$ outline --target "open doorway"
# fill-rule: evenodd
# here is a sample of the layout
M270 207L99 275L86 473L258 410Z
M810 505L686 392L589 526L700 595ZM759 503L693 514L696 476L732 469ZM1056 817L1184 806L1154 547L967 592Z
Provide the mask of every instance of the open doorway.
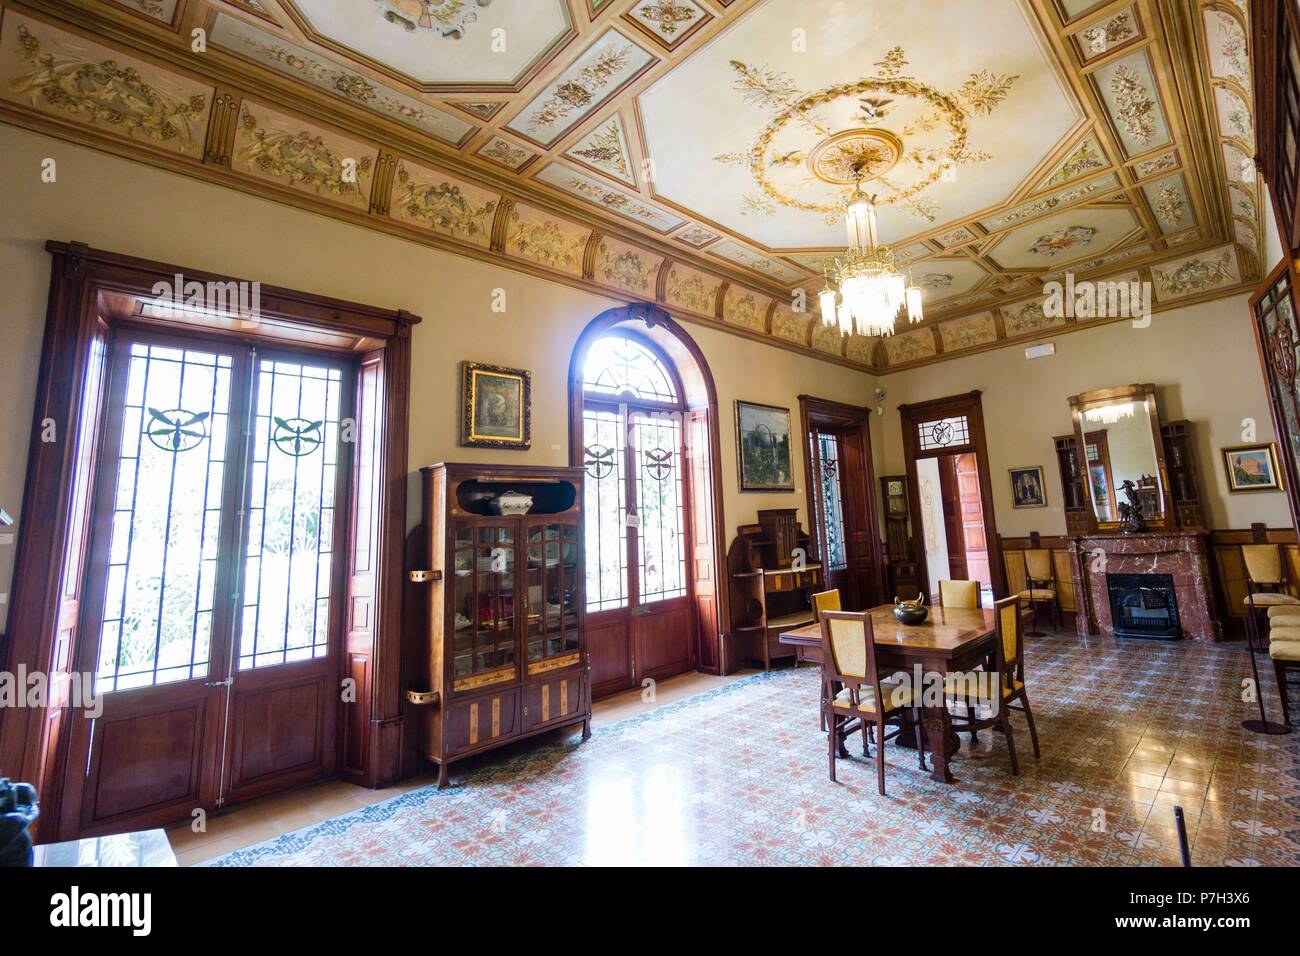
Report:
M992 606L992 585L980 487L977 455L973 451L922 459L916 463L921 502L920 518L923 545L926 553L929 594L938 593L940 579L980 581L985 606Z
M914 542L921 586L931 599L937 599L940 580L979 580L985 607L990 606L994 595L1005 593L1000 557L996 552L996 535L979 392L900 407L910 500L915 519Z

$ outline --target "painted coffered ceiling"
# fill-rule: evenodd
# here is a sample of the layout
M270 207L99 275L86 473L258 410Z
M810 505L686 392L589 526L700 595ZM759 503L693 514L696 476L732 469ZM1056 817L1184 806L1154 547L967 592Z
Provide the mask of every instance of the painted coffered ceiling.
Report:
M1042 309L1044 282L1066 276L1152 282L1157 310L1229 294L1248 286L1261 272L1261 186L1255 179L1246 0L624 0L1 0L0 119L80 139L373 226L629 298L654 299L684 317L876 371L889 371L1088 325L1087 317L1053 320ZM842 208L855 165L868 171L864 188L877 197L881 232L925 291L926 322L882 341L840 337L800 307L815 300L826 261L842 251Z

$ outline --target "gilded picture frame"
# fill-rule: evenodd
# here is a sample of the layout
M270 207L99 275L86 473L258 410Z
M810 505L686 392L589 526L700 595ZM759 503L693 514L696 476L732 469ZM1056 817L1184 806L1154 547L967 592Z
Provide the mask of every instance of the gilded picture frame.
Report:
M1267 442L1225 447L1221 449L1226 481L1230 493L1240 493L1284 490L1283 478L1277 455L1276 442Z
M526 450L531 447L531 373L526 370L466 361L462 365L462 391L461 446L507 448Z
M794 492L793 463L793 447L790 409L740 400L735 401L739 485L742 492Z

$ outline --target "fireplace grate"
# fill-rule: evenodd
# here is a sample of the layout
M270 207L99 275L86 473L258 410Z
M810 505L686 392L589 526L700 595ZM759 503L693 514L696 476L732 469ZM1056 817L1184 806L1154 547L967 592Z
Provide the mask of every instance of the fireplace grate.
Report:
M1168 574L1113 574L1108 573L1106 577L1114 635L1118 637L1152 639L1174 640L1182 638L1176 595L1172 576Z

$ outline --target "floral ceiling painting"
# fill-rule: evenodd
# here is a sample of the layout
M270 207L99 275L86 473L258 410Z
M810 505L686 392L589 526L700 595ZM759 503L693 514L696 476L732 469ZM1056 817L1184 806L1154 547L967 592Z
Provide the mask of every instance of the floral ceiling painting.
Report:
M882 373L1079 328L1042 312L1045 282L1134 274L1154 285L1156 309L1242 292L1265 270L1262 185L1256 181L1248 3L1190 0L1175 32L1161 0L927 0L925 15L892 0L191 0L74 0L18 7L0 0L0 119L437 245L632 300L658 301L676 315ZM841 336L816 318L824 270L845 253L842 204L857 184L876 201L880 237L924 295L925 321L882 341ZM208 52L190 49L189 24L207 30Z

